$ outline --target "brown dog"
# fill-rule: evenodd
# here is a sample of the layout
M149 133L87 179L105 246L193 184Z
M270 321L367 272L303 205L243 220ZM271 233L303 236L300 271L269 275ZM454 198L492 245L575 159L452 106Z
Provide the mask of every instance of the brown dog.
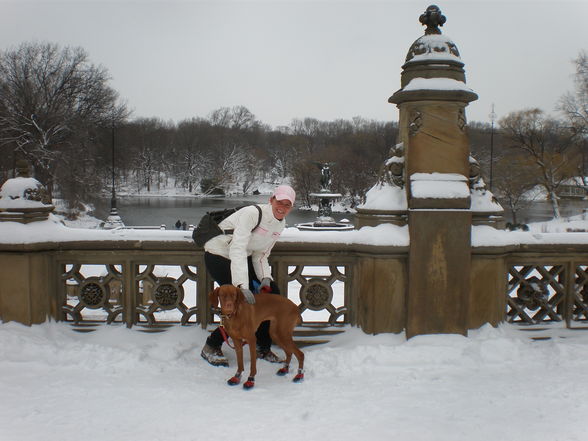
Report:
M286 355L284 365L276 374L281 375L288 374L292 353L296 356L298 363L298 373L292 381L298 382L303 380L304 353L298 349L293 340L293 330L302 320L297 306L287 298L279 295L262 293L255 295L255 304L247 304L240 289L232 285L223 285L210 292L209 297L211 306L217 308L220 300L221 316L221 324L232 339L234 343L238 364L236 375L227 381L230 386L239 384L241 375L244 370L243 353L243 343L249 344L251 364L248 381L244 383L244 388L249 389L254 386L254 378L256 374L256 338L255 333L262 321L270 320L270 335L273 341L283 349Z

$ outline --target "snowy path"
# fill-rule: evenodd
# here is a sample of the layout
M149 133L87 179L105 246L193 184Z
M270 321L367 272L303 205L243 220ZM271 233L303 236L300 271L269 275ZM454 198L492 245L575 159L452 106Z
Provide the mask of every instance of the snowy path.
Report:
M307 363L305 383L295 384L274 375L277 366L261 361L254 391L225 385L235 368L212 368L198 357L206 332L194 327L178 327L156 335L107 325L90 334L74 333L68 325L51 323L30 328L11 323L0 325L0 383L2 394L0 409L0 441L111 441L238 440L391 440L432 441L585 440L588 427L588 332L568 332L565 338L536 342L507 324L496 330L488 326L472 333L468 339L460 336L422 336L406 341L402 335L367 336L354 327L328 344L305 348ZM226 349L234 367L234 352Z

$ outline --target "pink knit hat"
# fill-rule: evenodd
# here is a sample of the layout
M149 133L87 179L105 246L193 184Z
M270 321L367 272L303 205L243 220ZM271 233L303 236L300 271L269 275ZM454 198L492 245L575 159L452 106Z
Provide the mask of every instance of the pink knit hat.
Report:
M278 200L289 200L292 204L293 205L295 201L296 194L293 188L287 185L281 185L277 187L276 187L273 193L273 196Z

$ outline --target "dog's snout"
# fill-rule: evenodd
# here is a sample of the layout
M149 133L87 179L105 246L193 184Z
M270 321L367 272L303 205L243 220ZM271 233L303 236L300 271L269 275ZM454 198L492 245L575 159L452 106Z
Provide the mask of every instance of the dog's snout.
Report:
M235 303L233 299L227 298L226 297L221 299L221 309L222 313L226 315L230 315L235 309Z

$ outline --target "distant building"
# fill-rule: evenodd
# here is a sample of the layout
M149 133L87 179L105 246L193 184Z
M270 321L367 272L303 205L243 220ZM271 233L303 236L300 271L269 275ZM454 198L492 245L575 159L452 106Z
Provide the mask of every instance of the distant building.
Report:
M578 176L578 177L571 178L563 182L560 186L557 192L558 196L562 198L573 199L580 199L585 198L588 194L588 187L586 183L588 180Z

